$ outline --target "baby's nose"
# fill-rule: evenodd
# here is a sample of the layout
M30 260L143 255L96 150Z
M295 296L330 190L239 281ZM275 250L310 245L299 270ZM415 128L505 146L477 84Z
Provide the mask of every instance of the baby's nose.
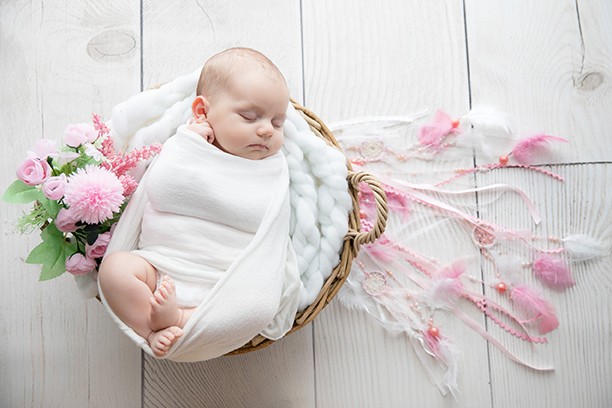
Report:
M271 136L273 132L273 128L271 124L262 124L262 125L258 127L257 132L258 135L264 137L269 137Z

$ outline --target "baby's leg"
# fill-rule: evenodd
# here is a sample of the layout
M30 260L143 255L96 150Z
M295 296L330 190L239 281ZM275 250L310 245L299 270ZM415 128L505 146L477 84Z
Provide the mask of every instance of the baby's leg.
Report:
M153 331L150 327L151 304L150 299L156 287L157 279L157 273L154 267L142 258L134 254L126 252L117 252L106 257L100 266L98 277L101 289L108 304L116 315L139 335L145 338L149 337Z

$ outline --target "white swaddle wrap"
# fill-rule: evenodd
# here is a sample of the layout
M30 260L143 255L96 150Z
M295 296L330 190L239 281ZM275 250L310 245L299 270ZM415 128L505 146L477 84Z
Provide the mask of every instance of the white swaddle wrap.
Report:
M200 361L220 356L241 346L258 334L273 339L281 338L292 326L298 304L301 285L295 255L289 236L289 178L286 160L281 152L263 160L248 160L222 152L183 126L165 144L161 153L148 169L115 230L107 253L138 248L134 253L148 260L160 273L170 275L176 283L178 304L198 307L184 328L184 334L173 346L165 357L177 361ZM120 320L105 303L109 312L123 331L148 353L153 355L146 341Z
M289 104L284 129L285 139L282 151L286 159L289 180L288 193L290 207L289 228L290 244L286 247L272 242L286 239L278 235L280 226L266 224L273 221L266 214L248 249L259 250L266 248L287 252L285 274L290 275L296 262L301 283L285 279L279 306L273 321L259 333L270 339L279 339L291 325L289 316L295 317L294 301L298 301L298 310L303 310L316 299L325 281L338 263L348 228L348 215L353 205L348 189L346 159L341 151L329 145L322 139L314 135L305 119ZM159 88L142 92L117 105L108 124L116 146L123 151L149 144L166 142L191 115L191 105L200 69L190 74L179 77ZM201 306L185 328L186 333L171 349L165 358L180 361L193 361L207 359L239 347L250 339L245 332L233 339L229 332L240 331L241 320L232 310L241 304L224 303L220 298L224 292L240 292L242 285L266 283L261 281L249 282L256 276L250 276L242 281L227 280L225 274L208 296L215 297L220 309L212 310L212 306ZM131 228L126 228L125 213L115 231L107 253L121 249L135 249L139 241L140 224L133 224L136 218L130 217ZM94 275L74 277L83 293L93 297L99 291ZM108 309L123 331L150 355L151 351L146 340L138 336ZM144 213L146 201L137 193L130 199L129 210ZM219 325L195 325L201 313L210 313L210 319L217 319ZM140 170L134 174L138 179L147 166L140 166ZM196 291L207 290L210 284L201 285ZM243 265L246 260L236 259L237 265ZM141 182L146 184L147 172ZM278 214L285 211L284 203ZM185 300L189 296L183 289ZM241 302L250 299L237 299Z
M284 129L285 138L282 150L289 166L291 214L290 235L297 259L300 276L303 286L300 293L299 309L303 310L316 299L325 281L339 261L339 256L348 228L348 216L353 204L348 191L346 158L340 150L329 145L322 139L314 135L305 119L289 104ZM178 77L158 88L141 92L114 107L109 124L116 147L126 150L154 143L163 143L176 132L177 128L192 116L191 108L200 71L200 68L190 74ZM96 288L87 289L96 282L89 276L76 278L83 291L95 296ZM140 166L140 173L144 172L145 166Z

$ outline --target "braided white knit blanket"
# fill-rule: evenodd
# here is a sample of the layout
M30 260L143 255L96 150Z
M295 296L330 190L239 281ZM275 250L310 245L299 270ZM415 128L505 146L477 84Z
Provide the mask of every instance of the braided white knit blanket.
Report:
M284 128L285 138L283 150L288 163L290 182L291 221L290 230L292 244L297 255L298 267L304 288L300 294L299 309L303 309L313 302L320 291L324 282L338 262L345 235L348 229L348 214L352 206L351 198L348 192L346 159L343 153L312 133L307 123L290 104ZM116 146L124 151L154 143L162 143L175 133L177 128L191 117L191 106L200 71L199 69L191 74L179 77L159 88L139 93L114 108L109 124Z

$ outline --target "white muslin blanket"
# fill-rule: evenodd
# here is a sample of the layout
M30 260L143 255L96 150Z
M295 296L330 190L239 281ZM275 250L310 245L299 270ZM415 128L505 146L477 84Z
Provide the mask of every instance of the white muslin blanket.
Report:
M329 145L321 138L314 135L305 119L289 104L284 129L285 138L282 150L286 158L289 169L289 189L291 210L290 233L292 244L297 258L298 268L303 286L300 292L299 310L303 310L315 300L334 267L338 264L348 226L348 215L352 207L352 201L348 190L346 158L340 150ZM191 117L191 104L195 96L195 91L201 68L190 74L178 77L158 88L141 92L114 107L112 115L108 123L116 147L123 151L155 143L163 143L176 133L177 129ZM98 292L95 274L74 277L84 296L93 298ZM143 163L133 175L139 180L147 165Z
M222 152L182 125L174 136L168 139L159 155L147 170L113 234L107 253L130 250L148 260L163 275L169 275L176 283L178 304L184 306L195 306L196 310L184 328L184 333L164 357L176 361L202 361L225 354L243 345L258 334L274 340L280 338L292 327L302 288L295 254L290 237L289 173L285 156L280 152L263 160L248 160ZM104 294L99 291L108 311L123 331L149 354L153 354L146 340L138 335L115 315L104 300Z

